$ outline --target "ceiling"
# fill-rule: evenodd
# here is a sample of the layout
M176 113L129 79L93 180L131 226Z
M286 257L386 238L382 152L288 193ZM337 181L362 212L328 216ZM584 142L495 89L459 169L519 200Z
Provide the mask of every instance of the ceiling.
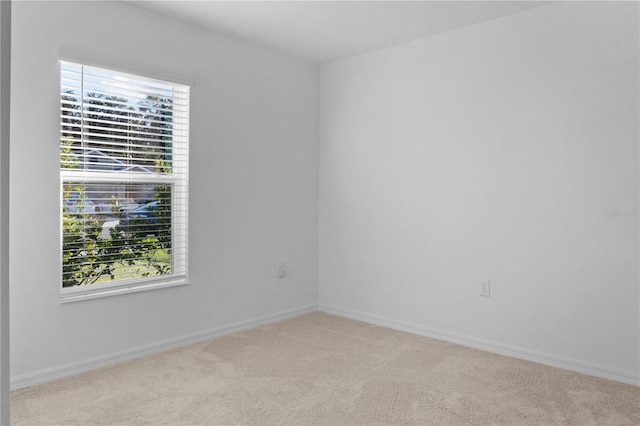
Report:
M534 1L205 1L133 0L134 4L194 24L206 27L219 33L279 51L318 64L406 42L545 5L550 2Z

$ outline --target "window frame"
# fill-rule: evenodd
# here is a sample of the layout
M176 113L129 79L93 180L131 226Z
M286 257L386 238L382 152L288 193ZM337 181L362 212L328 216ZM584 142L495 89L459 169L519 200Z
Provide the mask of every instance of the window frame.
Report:
M102 70L112 75L127 75L143 81L158 82L180 89L186 98L183 109L177 112L176 122L179 121L180 136L172 135L172 170L170 174L156 173L152 175L121 172L107 172L65 169L60 166L61 158L58 154L59 170L59 228L60 234L59 273L60 303L66 303L177 286L189 285L188 265L189 156L190 85L152 77L146 77L145 73L124 71L119 67L96 65L86 61L75 59L59 59L58 64L58 77L59 103L62 98L62 72L64 64L68 64ZM64 251L63 238L63 213L64 197L63 192L64 184L79 182L83 184L109 183L114 184L163 184L171 186L171 240L172 244L171 263L171 273L167 274L68 287L63 287L63 255ZM176 150L185 158L181 161L173 163ZM181 265L176 269L175 259L179 256ZM174 245L177 238L183 240L184 244ZM59 118L58 125L62 133L62 122ZM81 91L82 103L85 94Z

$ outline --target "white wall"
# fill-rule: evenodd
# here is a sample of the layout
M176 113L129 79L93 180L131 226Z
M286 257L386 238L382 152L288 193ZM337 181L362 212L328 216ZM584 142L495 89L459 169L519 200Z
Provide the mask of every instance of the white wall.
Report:
M10 424L9 410L10 406L10 372L9 309L10 305L9 296L9 200L9 178L10 104L11 38L11 10L12 2L10 1L0 2L0 424Z
M183 24L131 5L113 2L16 2L13 13L13 45L11 191L11 375L19 383L89 361L248 320L316 306L317 296L317 67ZM191 284L187 286L68 304L59 304L59 260L60 246L58 184L59 85L58 52L60 48L85 54L121 68L170 76L179 76L191 80L190 270ZM276 278L276 262L287 261L289 276L281 281Z
M319 302L322 309L631 382L638 383L640 366L638 171L639 109L638 3L576 2L547 6L410 43L324 65L320 72L320 261ZM481 279L491 279L491 298L479 297ZM606 217L605 209L620 209L632 217Z

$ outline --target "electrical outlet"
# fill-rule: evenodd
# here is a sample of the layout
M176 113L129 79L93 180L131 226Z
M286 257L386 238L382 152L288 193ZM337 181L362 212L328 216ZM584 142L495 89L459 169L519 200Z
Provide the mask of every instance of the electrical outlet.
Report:
M480 284L480 290L479 295L482 296L486 297L490 297L490 280L482 280Z
M278 269L277 270L277 277L280 278L285 278L287 274L287 270L286 263L282 262L277 264Z

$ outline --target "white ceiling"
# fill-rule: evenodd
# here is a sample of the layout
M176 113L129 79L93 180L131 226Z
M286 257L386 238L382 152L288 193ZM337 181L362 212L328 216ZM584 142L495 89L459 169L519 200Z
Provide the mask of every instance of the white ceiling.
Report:
M204 26L219 33L277 50L314 63L322 63L406 42L545 5L550 2L534 1L205 1L140 0L132 3L194 24Z

